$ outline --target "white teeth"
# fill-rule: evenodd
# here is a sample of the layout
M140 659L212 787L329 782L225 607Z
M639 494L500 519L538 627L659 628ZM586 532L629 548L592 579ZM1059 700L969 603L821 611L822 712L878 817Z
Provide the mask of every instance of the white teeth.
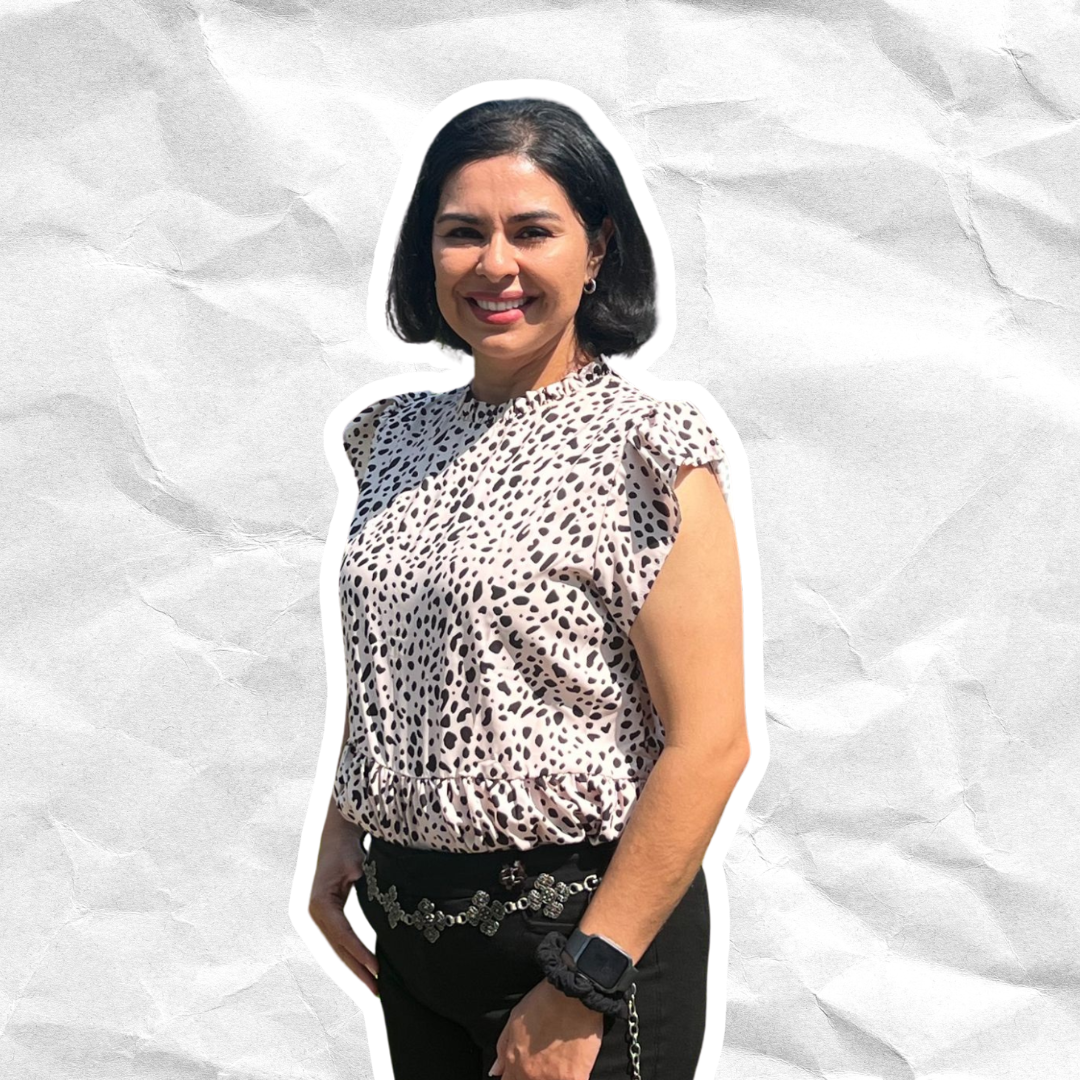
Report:
M526 297L519 300L504 302L493 302L479 299L475 299L475 303L483 310L493 312L510 310L523 307L530 298Z

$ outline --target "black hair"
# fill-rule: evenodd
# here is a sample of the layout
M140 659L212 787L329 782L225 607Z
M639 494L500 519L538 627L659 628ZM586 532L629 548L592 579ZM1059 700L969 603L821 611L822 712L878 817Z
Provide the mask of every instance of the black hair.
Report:
M584 224L590 245L599 236L603 218L610 217L614 228L592 294L583 294L574 321L577 342L590 355L633 354L652 336L656 326L655 298L656 274L650 244L614 159L578 112L556 101L522 98L482 102L455 116L438 132L424 158L394 252L386 309L388 323L401 340L412 343L436 342L472 355L472 347L453 330L440 313L436 297L434 264L431 251L434 219L445 180L454 170L468 163L505 155L519 155L529 160L559 184Z

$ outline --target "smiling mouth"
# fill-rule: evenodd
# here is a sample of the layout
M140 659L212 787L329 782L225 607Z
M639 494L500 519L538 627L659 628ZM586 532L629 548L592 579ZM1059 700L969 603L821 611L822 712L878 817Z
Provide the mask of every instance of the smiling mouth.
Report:
M471 297L467 297L468 304L480 311L489 314L504 311L524 309L533 303L536 297L529 297L514 301L500 302L479 301Z

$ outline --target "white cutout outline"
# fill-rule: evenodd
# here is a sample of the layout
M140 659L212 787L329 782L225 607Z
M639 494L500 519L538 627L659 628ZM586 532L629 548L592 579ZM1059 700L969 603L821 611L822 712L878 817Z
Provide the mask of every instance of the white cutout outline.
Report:
M324 426L324 451L340 493L329 528L320 571L320 601L327 675L327 716L318 765L299 846L289 908L290 920L318 963L362 1011L375 1080L394 1080L381 1003L338 957L312 919L308 907L323 824L336 776L346 707L347 679L341 632L339 584L340 564L355 508L357 484L341 440L346 424L368 405L382 398L410 391L446 391L470 381L469 358L431 343L420 345L403 342L386 325L384 312L392 255L424 155L439 130L457 114L483 101L524 97L552 99L577 111L614 158L650 243L656 268L657 331L634 357L604 357L613 371L655 398L694 403L726 451L731 491L728 501L738 547L743 607L744 694L750 758L728 801L703 860L710 901L710 941L705 1034L694 1080L714 1080L720 1067L726 1017L730 916L724 860L769 760L764 701L763 624L760 568L747 459L739 437L724 411L704 388L688 381L657 378L646 370L671 344L675 327L674 262L667 234L634 156L622 137L591 98L567 84L548 80L523 79L480 82L451 95L427 115L402 162L375 247L367 301L368 330L379 351L410 366L427 360L432 371L389 376L364 385L335 407ZM358 904L354 887L344 910L356 933L373 952L375 934ZM642 1046L649 1035L641 1030Z

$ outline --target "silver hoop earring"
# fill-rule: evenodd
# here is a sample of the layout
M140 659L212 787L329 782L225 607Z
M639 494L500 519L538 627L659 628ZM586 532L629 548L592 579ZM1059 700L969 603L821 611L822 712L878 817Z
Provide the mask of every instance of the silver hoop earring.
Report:
M590 295L595 292L597 284L595 278L592 278L583 288L583 292Z

